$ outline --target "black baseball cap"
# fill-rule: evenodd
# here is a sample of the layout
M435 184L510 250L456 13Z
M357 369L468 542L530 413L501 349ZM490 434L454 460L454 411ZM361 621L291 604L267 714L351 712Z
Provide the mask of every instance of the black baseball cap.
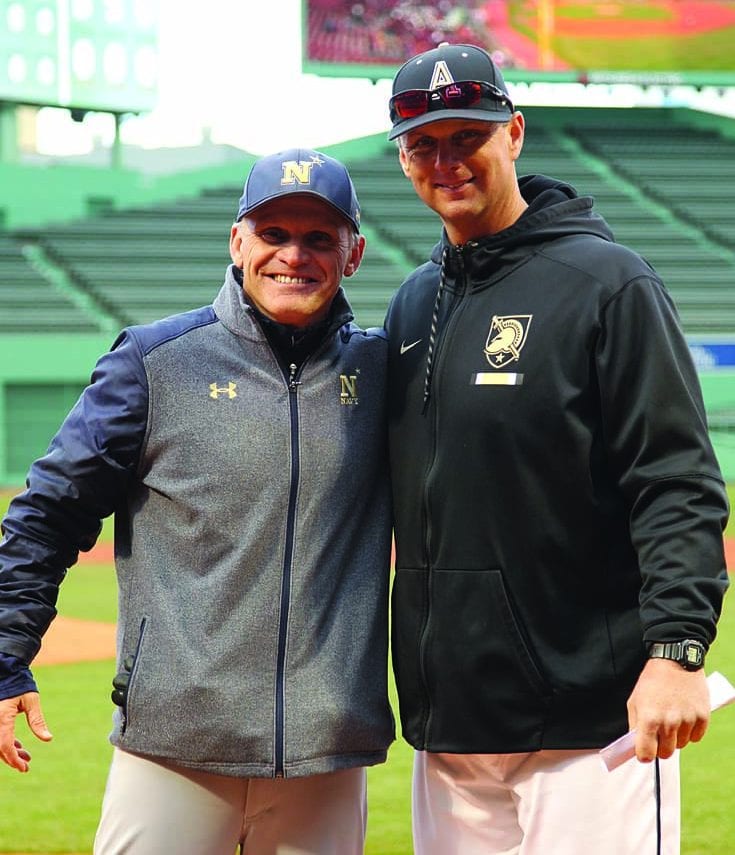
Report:
M393 125L388 138L392 140L404 133L429 123L446 119L462 119L495 122L506 122L513 116L514 108L501 73L486 50L475 45L442 43L437 47L413 57L400 68L394 77L390 105L391 120ZM478 87L463 86L470 83L482 84Z
M262 158L253 165L245 183L238 207L237 221L262 205L275 199L297 193L310 195L324 201L350 222L356 232L360 231L360 208L355 189L346 167L339 161L321 152L303 148L292 148Z

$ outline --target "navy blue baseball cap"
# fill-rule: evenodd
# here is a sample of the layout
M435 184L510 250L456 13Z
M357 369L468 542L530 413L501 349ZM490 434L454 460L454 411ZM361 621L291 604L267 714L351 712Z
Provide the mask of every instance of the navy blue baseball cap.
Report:
M454 119L496 122L506 122L511 119L514 109L503 76L487 51L475 45L442 43L437 47L413 57L401 66L394 78L389 108L392 127L388 138L392 140L406 132L436 121Z
M315 150L300 148L293 148L264 157L254 164L246 180L238 208L237 221L262 205L275 199L293 194L306 194L323 200L350 222L356 232L360 231L360 208L355 189L346 167L336 159Z

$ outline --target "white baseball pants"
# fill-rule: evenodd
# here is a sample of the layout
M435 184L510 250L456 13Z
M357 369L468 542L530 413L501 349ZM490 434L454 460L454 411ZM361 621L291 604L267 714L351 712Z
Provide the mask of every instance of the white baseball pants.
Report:
M668 760L645 764L632 759L609 773L596 751L552 751L501 755L479 754L469 755L416 752L414 759L413 800L413 827L415 855L602 855L680 855L680 797L678 753Z
M364 768L358 767L327 774L285 779L235 778L196 771L166 763L157 762L116 749L113 756L94 847L94 855L158 855L169 852L178 855L233 855L237 851L247 855L362 855L366 828L366 777Z

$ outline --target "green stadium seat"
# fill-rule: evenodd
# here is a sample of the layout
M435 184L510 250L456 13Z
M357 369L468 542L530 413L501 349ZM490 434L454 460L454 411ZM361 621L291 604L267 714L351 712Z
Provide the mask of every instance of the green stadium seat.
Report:
M22 250L22 245L5 235L0 235L0 333L59 332L98 332L99 328L94 319L88 316L67 296L56 289L29 262Z

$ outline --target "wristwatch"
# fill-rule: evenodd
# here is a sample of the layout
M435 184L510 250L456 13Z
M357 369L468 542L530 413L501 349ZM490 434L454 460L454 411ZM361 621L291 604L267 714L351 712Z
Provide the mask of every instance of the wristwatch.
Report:
M705 646L699 641L691 639L686 639L681 641L664 643L652 643L649 647L648 658L662 658L677 662L688 671L695 671L703 668L706 651Z

